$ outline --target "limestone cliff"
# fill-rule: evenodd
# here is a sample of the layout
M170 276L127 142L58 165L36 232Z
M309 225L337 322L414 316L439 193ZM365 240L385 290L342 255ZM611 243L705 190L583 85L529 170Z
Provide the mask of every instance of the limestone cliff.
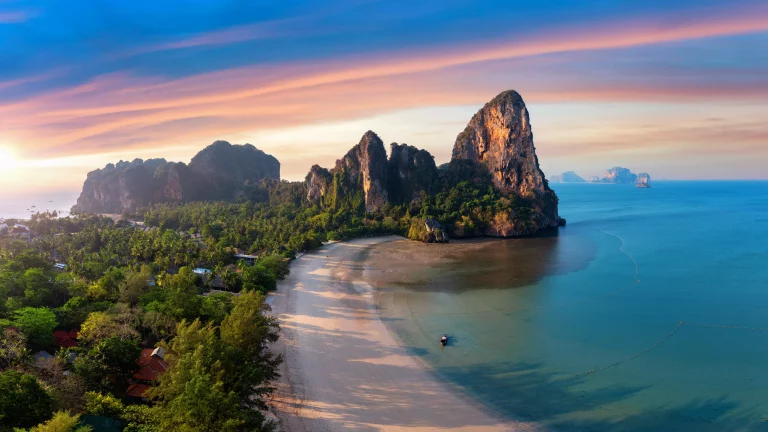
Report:
M141 159L136 159L130 162L121 161L116 164L109 164L104 168L90 172L85 180L82 191L73 209L76 211L87 212L120 213L126 210L133 210L151 203L159 196L159 192L162 188L154 176L157 169L168 164L164 159L152 159L145 161Z
M651 182L651 178L649 174L647 173L639 173L637 176L637 183L645 184L649 184Z
M437 191L439 175L433 156L428 152L406 144L392 143L388 165L388 190L390 201L394 203L406 203L418 198L422 194L431 194Z
M250 145L232 145L223 141L218 141L197 154L190 164L168 162L164 159L137 160L108 165L104 168L90 172L85 180L81 194L72 210L81 213L119 213L141 209L156 203L214 199L232 199L241 191L245 182L266 179L278 179L280 166L277 160Z
M277 159L269 155L249 144L239 145L233 145L226 141L216 141L193 157L189 165L189 169L205 180L200 185L200 199L211 200L225 200L232 199L240 192L243 185L246 181L255 181L263 179L280 179L280 164Z
M451 162L438 169L430 152L408 145L393 143L388 160L381 139L370 131L329 171L314 165L304 180L308 201L338 210L344 208L372 213L387 205L415 204L414 210L434 202L438 193L446 192L439 197L442 207L430 211L447 211L440 221L422 216L411 221L408 237L428 241L448 241L448 235L467 237L480 235L508 237L533 235L542 230L562 225L566 222L558 216L558 201L539 167L527 110L521 96L513 91L507 91L496 97L477 113L456 140ZM488 195L482 203L476 199L494 188L502 195ZM462 196L468 188L476 191Z
M332 180L332 173L328 170L316 164L312 166L305 179L307 190L307 200L313 203L320 204L324 204L324 198L327 193Z
M512 89L498 95L475 114L464 131L459 134L454 145L452 161L464 160L484 166L490 172L493 184L499 190L511 196L527 200L535 211L530 217L514 214L497 215L497 222L488 230L487 235L504 236L527 235L542 229L559 226L565 223L558 215L558 198L550 188L544 174L540 168L534 145L528 110L521 96Z
M334 204L338 205L343 201L355 201L357 193L361 191L364 207L367 212L374 212L380 209L388 200L387 187L387 155L382 141L373 131L369 131L364 134L359 143L352 148L343 158L337 161L333 172Z
M523 196L543 195L550 191L543 173L540 168L534 146L528 111L522 98L517 92L510 90L498 95L475 114L463 132L458 135L453 150L453 160L464 159L483 164L490 171L495 186L500 190L514 193Z
M602 179L602 182L607 183L613 183L626 184L635 183L637 179L637 174L632 173L629 169L622 167L617 166L607 170L605 175Z

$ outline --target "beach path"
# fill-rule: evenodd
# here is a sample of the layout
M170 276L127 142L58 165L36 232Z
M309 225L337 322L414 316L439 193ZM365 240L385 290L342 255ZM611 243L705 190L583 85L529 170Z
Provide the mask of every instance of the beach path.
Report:
M270 296L273 314L280 318L282 340L274 347L286 358L281 370L282 376L273 402L284 431L296 432L349 431L465 431L470 432L534 430L533 426L498 420L472 401L452 390L427 370L400 345L377 315L374 290L362 280L365 250L378 242L394 240L398 237L379 237L332 244L298 258L292 263L290 276L280 284L276 293Z

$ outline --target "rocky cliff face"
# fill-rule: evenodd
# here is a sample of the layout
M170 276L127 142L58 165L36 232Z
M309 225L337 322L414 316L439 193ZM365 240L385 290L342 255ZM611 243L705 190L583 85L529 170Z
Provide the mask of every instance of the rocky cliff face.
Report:
M129 162L121 161L116 164L108 164L105 168L91 172L88 175L74 209L78 211L113 213L119 213L125 210L133 210L151 202L158 196L158 182L154 177L155 171L168 163L163 159L151 159L146 161L139 159Z
M437 190L439 176L437 167L431 154L425 150L420 150L415 147L404 144L392 143L390 147L390 156L388 164L388 187L390 201L394 203L406 203L418 198L422 193L431 194Z
M324 203L324 198L327 193L332 180L332 175L330 171L317 165L313 165L305 179L307 190L307 200L313 203L320 204Z
M232 145L223 141L218 141L196 155L188 166L182 163L167 162L165 159L137 160L107 165L104 169L96 170L88 174L80 196L72 210L76 212L89 213L121 213L125 211L133 211L160 202L177 202L206 199L231 199L241 190L244 182L260 180L266 178L279 179L279 162L273 157L264 153L250 145Z
M475 114L464 131L459 134L454 145L452 161L464 160L484 166L491 174L494 186L503 193L529 200L535 211L531 217L522 218L518 215L498 216L499 221L489 230L488 235L503 236L525 235L532 231L561 225L565 222L558 216L558 198L550 188L544 174L540 168L534 145L528 111L522 98L517 92L510 90L498 95ZM530 228L521 229L516 222L524 219L532 224Z
M465 130L458 136L453 151L452 161L438 169L430 153L405 144L392 143L388 161L381 138L370 131L329 171L314 165L306 177L307 201L337 208L344 206L356 208L364 203L366 212L375 212L388 203L395 205L416 201L422 196L431 195L450 189L463 181L469 181L486 188L492 185L504 195L504 210L493 210L492 219L482 231L484 235L505 237L531 235L541 230L562 225L566 222L558 216L558 201L554 192L550 189L543 173L539 167L527 110L521 96L512 90L499 95L486 105L474 116ZM442 228L432 229L435 225L426 224L423 220L411 228L415 236L432 241L448 241ZM475 235L466 232L464 221L444 228L456 236ZM432 236L436 231L440 236Z
M543 173L540 169L533 141L533 136L529 120L529 114L522 98L517 92L509 90L500 94L476 113L463 132L458 135L453 150L453 160L464 159L483 164L490 171L495 186L500 190L524 196L532 196L543 195L550 191Z
M623 167L617 166L607 170L605 175L602 179L603 182L608 183L617 183L624 184L635 183L637 179L637 175L633 173L628 169Z
M354 199L355 191L362 191L365 208L367 212L374 212L381 208L388 200L387 188L387 155L382 141L373 131L367 131L358 144L351 149L343 158L337 161L333 174L339 180L334 183L339 189L335 191L336 199Z
M639 173L637 176L637 183L645 184L649 184L651 180L650 174L646 173Z
M245 181L255 181L263 179L280 179L280 164L274 156L269 155L249 144L239 145L233 145L225 141L216 141L193 157L189 165L190 170L207 181L201 183L200 199L226 200L234 198L240 191Z

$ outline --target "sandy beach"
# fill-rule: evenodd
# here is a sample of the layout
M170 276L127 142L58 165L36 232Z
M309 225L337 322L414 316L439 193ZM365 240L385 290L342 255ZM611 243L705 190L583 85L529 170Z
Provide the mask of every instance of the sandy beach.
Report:
M360 277L366 269L363 261L366 249L375 244L395 240L399 237L379 237L326 245L320 250L304 255L293 262L290 276L279 284L278 290L270 299L274 314L279 317L282 329L281 341L275 348L286 358L281 371L282 377L274 398L274 406L284 431L298 432L337 431L534 431L534 425L506 421L495 417L473 401L459 394L437 378L402 347L381 320L377 312L375 291Z

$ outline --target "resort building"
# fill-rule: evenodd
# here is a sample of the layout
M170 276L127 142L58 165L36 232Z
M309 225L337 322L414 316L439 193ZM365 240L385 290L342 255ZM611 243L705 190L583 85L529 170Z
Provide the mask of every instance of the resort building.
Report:
M168 364L164 361L165 349L159 347L157 348L147 348L143 349L137 362L139 369L133 376L133 382L126 391L126 395L130 397L140 398L144 398L144 394L157 380L160 375L168 370Z
M256 260L258 257L253 255L243 254L238 253L233 256L238 260L244 261L246 264L250 265L254 265Z

